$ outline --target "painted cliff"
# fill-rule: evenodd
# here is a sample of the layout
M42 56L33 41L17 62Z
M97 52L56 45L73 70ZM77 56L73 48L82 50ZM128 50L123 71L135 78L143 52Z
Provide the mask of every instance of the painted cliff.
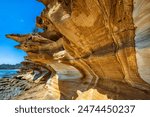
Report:
M22 64L23 64L22 70L18 76L36 85L18 96L14 97L14 99L54 99L58 100L63 99L71 100L82 99L150 99L150 32L150 13L150 0L38 0L45 5L45 9L42 11L41 15L37 17L36 22L37 27L41 28L45 32L26 34L27 35L15 34L9 34L6 36L20 43L16 48L24 50L27 54L26 59Z

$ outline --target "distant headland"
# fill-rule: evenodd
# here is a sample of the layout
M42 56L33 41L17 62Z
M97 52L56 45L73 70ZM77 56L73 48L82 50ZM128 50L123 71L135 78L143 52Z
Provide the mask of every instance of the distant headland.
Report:
M22 65L20 64L10 65L12 64L1 64L0 67L0 69L20 69Z

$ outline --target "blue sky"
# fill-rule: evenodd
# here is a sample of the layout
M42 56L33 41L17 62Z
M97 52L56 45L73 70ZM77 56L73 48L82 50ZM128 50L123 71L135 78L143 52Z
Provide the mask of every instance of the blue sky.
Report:
M10 39L5 38L5 34L9 34L16 33L22 34L31 33L35 25L36 16L40 15L41 11L43 10L44 6L42 3L38 2L35 0L0 0L0 64L14 64L19 63L24 60L24 55L25 57L26 53L13 47L16 45L18 45L18 43Z

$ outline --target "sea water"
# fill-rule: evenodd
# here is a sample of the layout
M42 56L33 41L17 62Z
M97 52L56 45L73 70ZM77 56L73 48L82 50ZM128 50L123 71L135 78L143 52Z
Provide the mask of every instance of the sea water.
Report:
M15 75L16 75L19 70L17 69L0 69L0 78L11 78Z

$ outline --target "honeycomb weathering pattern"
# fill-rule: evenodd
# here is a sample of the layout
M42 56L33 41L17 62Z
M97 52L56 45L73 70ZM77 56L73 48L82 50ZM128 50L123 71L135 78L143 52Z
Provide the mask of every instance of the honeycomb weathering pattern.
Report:
M149 91L150 92L149 78L150 74L150 64L149 59L150 55L149 24L149 16L150 5L149 0L76 0L40 0L46 7L37 19L37 26L44 29L44 33L21 35L8 35L6 36L20 42L20 46L17 47L27 52L26 61L33 63L45 69L39 72L41 75L36 75L36 79L40 82L38 79L43 79L45 86L42 88L46 90L45 95L42 99L150 99ZM24 95L18 97L18 99L24 99ZM35 79L35 74L31 79L31 80ZM35 71L39 71L39 69L34 69ZM26 95L26 98L32 97ZM28 71L26 74L30 74Z

